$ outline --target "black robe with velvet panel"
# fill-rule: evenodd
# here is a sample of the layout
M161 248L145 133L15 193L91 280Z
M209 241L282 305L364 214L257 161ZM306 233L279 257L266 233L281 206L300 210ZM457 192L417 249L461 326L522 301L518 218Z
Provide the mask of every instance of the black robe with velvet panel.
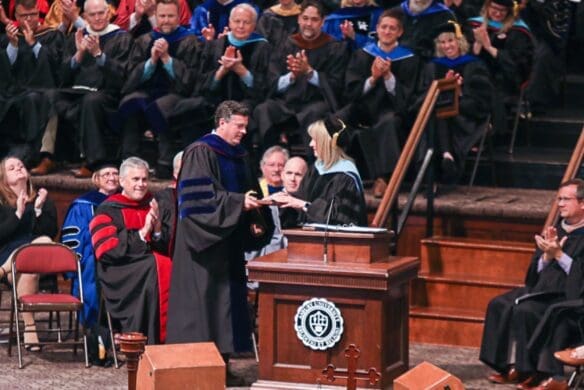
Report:
M449 59L445 57L434 58L429 66L433 79L443 79L448 71L452 70L462 76L463 82L459 99L459 113L454 117L436 120L437 150L440 156L444 152L449 152L453 155L459 174L463 171L466 157L472 147L480 138L487 125L486 121L489 117L492 99L492 86L488 70L485 65L479 58L469 55L465 55L454 59Z
M420 59L409 50L398 46L388 53L381 52L375 42L354 53L346 70L345 83L345 100L348 104L338 116L345 118L352 129L353 136L350 154L358 161L361 174L366 167L367 176L373 179L389 175L393 170L401 152L401 148L416 114L427 89L429 80L424 80L423 64ZM371 74L371 67L377 55L391 60L391 71L396 80L395 94L388 93L382 78L367 92L363 93L364 84Z
M98 65L95 58L89 53L85 53L79 66L71 67L71 61L76 52L75 39L74 34L70 36L66 44L61 70L63 88L57 91L56 106L60 118L65 120L76 129L76 141L81 155L89 165L108 159L104 136L105 129L110 126L117 108L121 89L125 80L125 72L128 58L133 42L132 36L119 28L99 36L100 47L106 58L103 66Z
M525 287L517 288L496 297L488 304L486 315L479 359L501 373L508 372L511 346L515 341L515 368L520 372L535 372L537 356L529 354L528 343L531 337L536 334L536 330L542 318L546 321L550 318L544 318L547 309L556 303L584 297L584 290L582 282L584 274L583 262L584 250L584 228L579 228L568 235L558 223L558 235L561 240L567 234L568 238L563 247L563 251L574 260L568 274L562 269L557 262L553 261L540 272L537 272L538 261L543 252L537 250L527 272L525 283ZM524 300L517 304L515 300L525 294L543 293L542 295ZM542 332L541 336L545 337L546 333Z
M270 62L268 83L270 90L268 99L256 107L253 114L254 120L258 127L260 139L267 147L274 144L280 139L280 133L286 130L300 138L308 151L309 138L306 131L310 124L339 108L338 102L342 92L345 68L349 59L347 45L343 42L337 42L328 34L322 33L317 39L309 42L304 40L299 33L292 35L279 50L274 50ZM288 73L286 59L288 55L295 55L304 49L310 66L317 71L320 85L316 86L310 83L307 76L302 76L296 80L285 90L281 92L277 91L279 78ZM291 128L283 129L283 124L288 124Z
M279 4L264 11L258 21L256 29L258 33L264 36L273 47L277 48L282 46L288 38L289 36L298 32L298 14L288 15L279 15Z
M145 129L152 129L159 137L159 152L158 163L162 165L171 166L173 157L176 152L173 142L175 137L171 134L168 121L168 117L178 102L191 94L193 87L199 44L195 36L183 27L179 27L169 35L154 31L139 38L134 44L128 64L129 77L123 89L124 96L120 104L118 115L123 132L122 158L140 155L140 139ZM170 76L160 60L156 64L152 76L146 79L143 78L145 65L151 56L151 51L154 41L163 38L169 43L168 52L172 59L172 69L175 77ZM183 147L190 143L191 139L183 139Z
M10 66L6 51L8 40L5 35L0 44L1 49L2 63L6 62L6 68L2 67L2 72L7 72L11 80L1 94L7 99L0 103L0 122L11 109L14 113L15 122L5 121L1 125L11 130L6 135L10 141L20 144L24 144L28 146L27 155L20 156L26 160L38 153L45 128L54 103L51 98L55 95L45 92L59 86L60 82L59 70L64 43L63 34L57 30L40 27L34 35L36 40L41 46L37 57L34 53L32 47L27 44L23 36L19 35L18 53L15 63Z
M138 231L143 227L152 197L149 193L140 201L133 201L120 193L109 197L101 203L90 223L91 238L97 264L97 272L106 308L113 318L119 321L123 332L142 332L148 339L147 344L157 344L164 341L166 336L166 318L168 293L172 263L167 255L169 238L165 229L157 240L150 237L141 238Z
M322 174L313 166L304 177L298 190L294 196L310 203L306 212L293 209L283 209L282 218L282 227L291 227L298 226L304 223L328 223L332 225L346 225L353 224L359 226L367 226L367 215L363 189L360 179L350 172L339 172ZM332 203L332 208L329 220L328 215Z
M230 72L226 75L215 85L214 76L220 66L219 61L224 54L227 47L231 45L227 36L205 43L201 51L197 74L197 88L192 97L183 99L177 103L171 116L171 126L189 134L190 141L187 145L202 136L212 126L214 113L218 104L225 100L235 100L246 104L251 108L265 99L266 89L266 80L268 69L271 46L267 43L265 39L257 34L253 34L247 42L235 48L241 52L243 64L253 76L253 84L249 88L236 73Z
M248 314L244 251L260 248L269 242L274 229L269 207L243 212L245 193L250 190L260 193L258 184L250 170L245 150L240 146L231 146L216 134L208 134L187 148L184 154L177 185L178 204L176 234L173 257L173 270L169 302L168 343L214 342L223 355L238 351L248 351L251 347L251 328ZM252 220L256 223L261 220L266 229L260 238L251 234L250 227Z

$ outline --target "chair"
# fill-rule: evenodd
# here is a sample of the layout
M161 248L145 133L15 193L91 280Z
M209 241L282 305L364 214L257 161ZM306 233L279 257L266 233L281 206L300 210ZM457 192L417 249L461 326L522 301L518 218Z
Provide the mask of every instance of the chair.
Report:
M13 280L18 280L19 274L62 274L68 272L72 272L77 275L80 289L80 299L68 293L51 292L47 293L41 293L19 296L17 288L13 288L12 311L10 321L10 329L8 355L11 356L14 325L16 322L16 337L18 350L19 368L23 368L21 334L23 338L26 329L20 330L19 314L26 312L71 312L76 314L75 327L70 329L64 329L68 332L74 331L74 340L63 340L59 337L57 341L41 341L38 345L56 344L61 345L72 345L76 355L78 345L83 344L86 367L89 367L86 332L83 328L83 342L79 342L79 312L83 307L83 291L80 264L76 254L67 246L56 243L35 243L22 246L14 253L12 261L12 272ZM36 332L45 333L57 332L60 336L62 330L63 329L40 329Z
M488 154L488 158L491 170L491 174L493 183L495 183L496 179L495 164L493 160L493 148L491 136L491 121L490 123L491 116L489 115L482 123L480 127L482 130L481 136L478 144L476 147L476 154L473 161L471 174L469 180L468 187L472 187L474 183L482 155L486 148Z
M554 353L554 357L559 360L566 365L571 366L575 368L575 370L572 374L568 382L569 386L577 390L584 381L584 359L573 357L572 352L575 350L571 348L565 350L559 351Z
M521 84L518 98L513 117L513 125L510 143L508 149L508 154L513 155L515 143L520 119L524 119L529 127L529 121L531 118L531 113L529 107L529 103L526 96L526 90L529 84L529 79Z

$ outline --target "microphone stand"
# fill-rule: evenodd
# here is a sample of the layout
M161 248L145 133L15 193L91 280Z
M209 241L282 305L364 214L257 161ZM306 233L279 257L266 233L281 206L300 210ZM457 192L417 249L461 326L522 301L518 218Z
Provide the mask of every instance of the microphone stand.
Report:
M328 233L329 229L328 229L332 213L334 202L335 199L333 198L329 207L324 233L323 244L323 263L326 264L328 263Z

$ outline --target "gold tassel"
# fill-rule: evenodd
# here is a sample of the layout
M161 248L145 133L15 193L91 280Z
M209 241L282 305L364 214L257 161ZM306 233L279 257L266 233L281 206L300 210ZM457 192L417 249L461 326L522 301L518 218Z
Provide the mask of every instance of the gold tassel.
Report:
M515 1L514 0L512 10L514 19L516 19L518 17L520 10L520 6L519 2Z
M456 38L459 39L462 37L462 33L460 23L459 25L456 21L450 20L446 23L450 23L454 25L455 33Z
M341 125L341 129L333 134L332 139L332 145L334 146L338 146L337 141L341 133L346 129L346 125L345 124L341 119L337 118L338 121Z

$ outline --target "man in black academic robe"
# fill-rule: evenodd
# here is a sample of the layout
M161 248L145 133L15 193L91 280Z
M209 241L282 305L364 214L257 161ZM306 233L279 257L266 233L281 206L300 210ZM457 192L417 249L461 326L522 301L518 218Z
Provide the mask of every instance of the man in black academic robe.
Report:
M260 190L247 159L247 154L240 144L246 132L249 113L247 106L233 101L225 101L216 109L216 129L188 147L183 156L177 187L178 209L169 305L168 343L181 343L213 341L225 359L233 352L251 350L251 328L248 314L244 250L259 249L271 239L273 227L270 211L267 207L260 209L256 197L248 191L252 190L259 194Z
M508 383L514 380L524 380L536 371L534 360L538 358L529 354L528 343L545 312L552 304L571 299L584 297L584 289L582 285L584 266L583 260L584 252L584 236L582 232L584 221L584 183L578 179L561 183L558 193L558 206L562 221L555 227L547 227L542 236L536 235L536 243L538 247L526 275L525 287L517 288L495 298L488 304L479 359L499 372L490 376L489 380L498 383Z
M301 11L300 6L292 0L279 0L277 4L265 10L262 14L257 24L257 32L264 36L273 47L281 47L289 36L298 32L298 16Z
M61 32L41 25L39 21L39 11L35 0L18 0L15 4L15 11L16 23L12 23L6 26L6 35L1 44L2 50L2 57L6 56L9 67L1 70L11 75L12 79L7 89L3 90L3 96L6 100L0 103L0 121L11 111L15 113L16 122L10 123L3 121L2 125L10 130L10 134L6 134L8 139L18 144L24 144L26 149L23 157L27 163L32 158L38 157L41 141L51 110L50 96L43 92L48 89L55 89L59 84L59 69L64 43L64 38ZM6 61L1 61L6 65Z
M399 6L403 11L405 15L403 25L404 33L400 40L400 45L411 49L418 55L425 59L431 58L434 53L434 49L433 36L435 27L446 23L450 20L456 20L454 13L442 3L435 0L404 0Z
M157 3L156 10L158 29L138 39L131 53L128 69L131 73L123 90L125 95L120 104L119 115L123 132L122 158L141 154L140 141L145 129L151 129L158 137L158 145L159 153L156 171L156 177L167 179L171 177L172 169L172 159L175 153L174 137L170 130L167 119L176 104L191 93L199 43L195 36L179 25L178 0L165 0ZM183 133L182 145L186 147L192 140Z
M168 214L161 212L158 204L148 191L148 164L139 158L131 157L123 162L120 168L120 184L123 192L111 196L101 203L90 223L90 229L97 267L97 272L106 308L112 317L121 323L121 332L142 332L148 339L148 344L157 344L165 341L166 334L166 312L171 266L171 259L167 256L170 230L163 227L171 222L161 217Z
M313 0L307 0L301 5L302 12L298 17L299 33L292 35L279 50L274 51L270 63L269 82L270 90L269 99L256 107L253 114L255 123L258 127L260 139L266 147L281 141L286 141L286 133L296 136L308 151L308 136L306 130L311 123L338 109L338 100L342 92L344 73L348 59L348 50L345 43L335 41L333 37L321 31L324 20L324 12L321 4Z
M87 0L85 4L85 17L88 25L71 36L66 46L62 68L63 88L58 91L57 103L57 111L60 117L76 128L77 143L81 156L85 161L84 167L75 173L76 177L91 177L92 172L91 168L108 159L104 135L105 130L112 119L118 104L120 92L125 80L125 71L132 44L132 36L109 22L109 9L105 0Z
M397 41L403 32L402 23L403 14L398 8L385 11L380 17L377 27L378 41L370 43L353 54L346 71L345 82L345 99L349 106L345 107L340 114L354 130L353 144L351 151L356 157L361 169L366 168L369 178L377 180L374 186L374 195L378 197L383 195L385 184L394 168L401 152L401 147L407 135L406 131L412 123L429 83L423 79L422 61L410 50L400 45Z
M266 92L266 82L271 47L262 36L254 32L256 24L257 12L251 5L243 3L234 7L231 12L229 21L230 33L220 38L206 42L202 48L198 66L197 89L191 98L184 99L177 103L171 119L172 127L180 128L182 132L187 133L192 141L202 136L212 125L213 114L218 104L225 100L235 100L246 104L251 108L264 100Z

